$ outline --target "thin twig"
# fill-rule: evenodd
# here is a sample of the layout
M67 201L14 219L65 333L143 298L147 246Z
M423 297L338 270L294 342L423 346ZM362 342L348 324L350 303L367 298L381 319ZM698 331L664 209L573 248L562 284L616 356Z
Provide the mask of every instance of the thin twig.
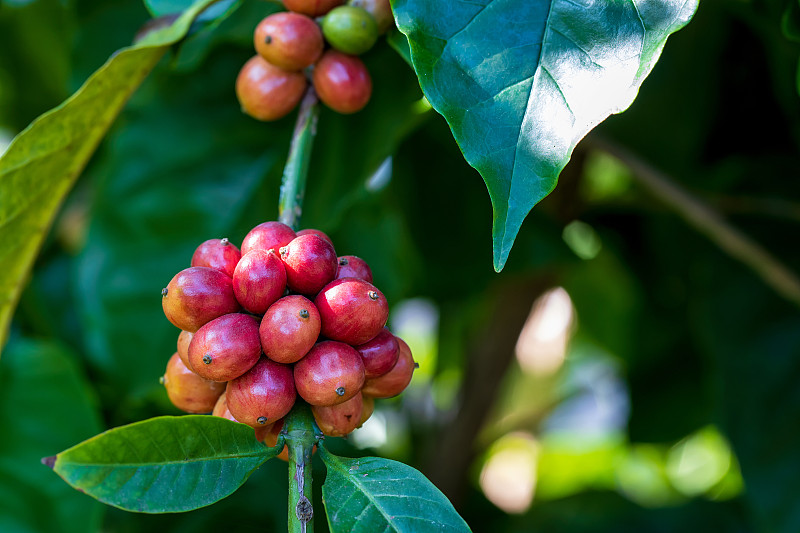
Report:
M654 196L675 211L692 226L707 237L725 252L751 269L769 286L780 295L795 304L800 305L800 279L786 266L758 243L727 222L719 213L683 189L665 174L654 168L636 155L617 145L601 139L591 138L586 143L589 147L601 150L617 158L630 168L636 180Z

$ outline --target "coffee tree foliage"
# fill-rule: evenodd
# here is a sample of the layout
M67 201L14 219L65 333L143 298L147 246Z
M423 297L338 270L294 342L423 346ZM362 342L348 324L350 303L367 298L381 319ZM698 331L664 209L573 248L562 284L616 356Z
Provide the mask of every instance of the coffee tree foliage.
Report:
M397 30L364 56L374 80L374 96L365 110L349 117L322 110L303 211L303 226L324 229L345 251L365 256L391 304L411 299L437 311L433 329L410 329L410 340L423 365L414 387L381 411L388 433L379 441L329 439L329 450L346 457L381 455L415 466L441 488L474 531L797 531L798 469L800 348L798 222L800 5L794 0L753 0L746 2L461 2L394 0ZM178 514L132 514L105 506L69 487L39 461L107 429L175 412L157 379L174 347L176 332L159 310L159 291L206 237L241 239L254 224L275 218L280 178L293 126L292 116L264 126L240 113L232 81L252 51L252 27L277 4L255 0L220 3L197 18L202 6L120 53L151 16L189 7L190 2L7 0L0 2L0 116L4 145L42 114L76 94L57 114L42 119L0 159L0 314L5 342L0 359L0 531L273 530L286 528L285 463L268 459L235 494L201 510ZM552 371L527 372L512 358L517 337L534 300L552 287L564 287L575 310L565 363ZM520 449L535 461L536 485L532 503L513 513L489 502L486 484L492 460ZM349 459L329 459L327 475L334 480ZM325 479L325 469L316 461L315 477ZM322 491L327 502L347 497Z

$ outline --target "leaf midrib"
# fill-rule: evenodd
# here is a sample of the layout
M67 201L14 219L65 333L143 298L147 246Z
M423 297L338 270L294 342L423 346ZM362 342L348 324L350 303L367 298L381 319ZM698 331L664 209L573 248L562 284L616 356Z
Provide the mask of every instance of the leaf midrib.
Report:
M95 467L135 468L152 467L159 467L171 465L184 465L216 461L223 461L247 458L265 458L265 460L271 458L272 454L261 452L246 454L227 455L220 457L204 457L196 459L179 461L169 461L146 463L88 463L65 459L58 457L56 463L56 467L66 466Z

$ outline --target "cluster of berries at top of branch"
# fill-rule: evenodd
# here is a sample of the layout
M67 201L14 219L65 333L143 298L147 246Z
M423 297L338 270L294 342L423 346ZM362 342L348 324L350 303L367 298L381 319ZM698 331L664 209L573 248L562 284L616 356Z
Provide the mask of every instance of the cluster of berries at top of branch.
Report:
M242 67L236 82L236 93L244 112L258 120L269 121L281 118L293 110L303 97L310 79L320 100L333 110L345 114L354 113L365 107L372 94L372 82L367 68L358 56L371 49L380 34L384 32L394 23L389 0L350 0L346 6L343 0L284 0L284 5L290 11L271 14L260 22L254 31L254 44L257 54Z
M372 271L365 261L355 256L337 257L331 238L319 230L309 229L296 232L281 222L265 222L253 228L245 237L240 249L226 239L205 240L195 251L189 267L176 274L162 292L162 304L165 315L180 331L176 352L169 361L163 381L170 399L177 408L192 413L213 413L254 427L258 439L273 446L298 393L310 406L319 427L327 436L344 436L365 422L374 410L374 399L396 396L406 388L416 366L407 344L384 327L388 317L388 305L383 294L372 283Z

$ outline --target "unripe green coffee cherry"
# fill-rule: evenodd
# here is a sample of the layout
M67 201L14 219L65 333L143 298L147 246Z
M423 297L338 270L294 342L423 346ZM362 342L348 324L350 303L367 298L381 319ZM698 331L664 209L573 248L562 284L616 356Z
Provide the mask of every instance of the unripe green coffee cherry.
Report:
M370 49L375 43L379 34L378 26L374 18L362 8L350 6L339 6L330 11L324 18L322 22L322 29L324 37L333 48L347 54L356 55L362 54Z

